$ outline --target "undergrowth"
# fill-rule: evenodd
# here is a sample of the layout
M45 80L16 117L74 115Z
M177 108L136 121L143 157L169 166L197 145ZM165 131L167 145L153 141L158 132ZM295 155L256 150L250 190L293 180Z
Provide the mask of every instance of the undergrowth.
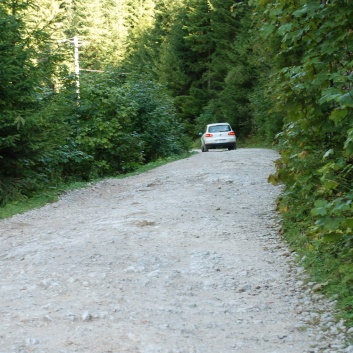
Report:
M238 147L243 148L258 148L275 149L277 148L276 144L273 142L262 139L257 136L249 136L248 138L242 139L243 138L238 139Z
M314 239L307 235L307 216L304 214L298 221L298 213L300 214L300 209L288 207L286 197L284 195L279 201L279 209L282 215L282 231L284 239L288 242L291 249L298 253L300 259L300 264L307 270L311 281L322 284L321 292L329 298L337 300L337 319L344 319L348 327L353 327L353 283L350 276L353 270L352 261L353 255L352 250L341 246L340 243L324 242L320 239Z

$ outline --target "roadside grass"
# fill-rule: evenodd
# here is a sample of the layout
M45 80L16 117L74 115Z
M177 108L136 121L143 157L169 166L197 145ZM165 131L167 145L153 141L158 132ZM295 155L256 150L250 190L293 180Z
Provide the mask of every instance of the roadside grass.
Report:
M8 203L0 208L0 220L3 219L8 218L14 215L23 213L29 211L33 209L39 208L49 203L53 203L58 201L60 195L69 190L72 190L84 187L88 184L84 182L67 184L63 184L52 187L35 194L31 198L24 197L20 200Z
M88 182L75 182L68 184L61 184L56 186L52 186L47 189L37 193L29 198L24 198L18 201L14 201L5 205L0 208L0 220L38 208L39 208L49 203L53 203L58 201L60 196L64 193L73 190L86 187L94 183L108 179L115 178L120 179L139 174L166 164L189 157L196 152L190 152L181 155L177 155L158 160L141 166L132 172L115 176L92 180Z
M200 138L196 138L198 139L193 140L191 147L193 149L201 149L201 147Z
M299 256L299 265L305 268L310 278L309 280L322 285L318 291L326 296L329 299L335 300L337 309L336 318L338 320L343 319L347 327L353 327L353 265L352 260L353 254L351 250L340 247L336 244L330 243L326 243L321 240L313 240L306 234L304 225L293 221L291 211L286 214L282 214L283 236L292 250L296 252ZM353 342L353 337L350 338Z
M259 137L255 136L250 136L244 139L240 138L238 140L238 147L243 148L258 148L275 149L277 148L275 143L259 139Z

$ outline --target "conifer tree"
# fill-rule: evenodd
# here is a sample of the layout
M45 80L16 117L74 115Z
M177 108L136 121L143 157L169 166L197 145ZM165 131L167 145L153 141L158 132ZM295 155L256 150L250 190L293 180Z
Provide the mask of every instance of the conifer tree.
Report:
M18 1L8 1L0 4L0 47L1 51L0 60L0 161L0 205L5 201L11 185L16 180L14 188L32 190L38 179L36 171L40 159L47 155L61 142L62 136L61 132L67 128L57 115L41 116L41 110L52 91L48 87L48 79L57 65L58 56L51 55L50 48L47 44L48 34L41 28L30 22L25 24L24 20L30 18L30 6L34 6L32 2Z
M254 88L257 84L259 68L257 67L253 50L254 40L254 34L251 29L250 11L247 5L243 4L234 5L232 9L232 14L235 18L235 26L233 26L233 36L230 36L229 41L224 41L216 57L215 62L222 68L222 57L223 59L223 69L227 72L220 77L224 78L217 91L218 92L216 100L210 104L219 103L213 110L218 110L223 119L231 123L238 133L243 136L253 132L254 124L250 105L251 97Z
M186 73L191 79L188 96L185 100L190 104L185 105L185 110L192 111L194 115L191 120L201 116L200 123L202 126L205 122L220 121L225 119L221 107L219 97L219 93L223 89L225 77L227 76L230 61L228 55L231 45L236 37L239 25L239 21L232 13L232 7L235 1L221 1L215 0L211 1L193 0L187 1L187 8L184 26L186 28L187 34L185 39L189 52L186 63Z

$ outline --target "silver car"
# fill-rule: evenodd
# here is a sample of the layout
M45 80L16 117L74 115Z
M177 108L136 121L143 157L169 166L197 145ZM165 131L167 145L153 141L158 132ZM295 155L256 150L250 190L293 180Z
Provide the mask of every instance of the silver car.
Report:
M207 125L204 134L201 133L201 148L202 152L208 152L209 149L228 148L228 150L232 150L236 149L236 137L235 133L232 128L228 123L217 123L215 124L211 124Z

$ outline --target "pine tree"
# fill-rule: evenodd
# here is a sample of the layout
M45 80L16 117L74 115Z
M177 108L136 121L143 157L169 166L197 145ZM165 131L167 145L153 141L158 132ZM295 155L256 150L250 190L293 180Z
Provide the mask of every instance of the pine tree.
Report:
M8 194L14 194L17 188L26 193L32 191L43 177L39 165L50 153L62 143L68 126L64 124L61 116L54 112L43 114L43 109L50 100L54 93L51 80L60 61L60 56L51 53L49 35L40 25L43 23L32 21L31 13L34 6L32 2L11 1L0 3L0 48L1 52L0 61L0 144L0 205L5 202Z
M211 1L193 0L189 0L187 3L186 15L184 25L187 32L185 39L188 50L187 55L183 54L186 64L185 74L190 78L190 88L189 86L187 97L181 98L184 102L184 111L192 112L193 116L189 115L189 121L193 121L196 118L202 115L200 124L207 122L220 121L225 119L221 109L219 98L219 92L223 89L225 77L228 75L229 63L228 52L236 36L239 25L239 20L232 15L232 7L235 1L221 1L215 0Z
M259 70L255 62L253 49L254 41L254 35L251 29L251 14L247 5L243 4L238 4L233 10L232 14L236 19L236 25L233 29L233 36L229 38L229 42L224 41L223 45L218 52L222 55L217 57L215 68L222 65L221 59L223 56L225 65L223 64L226 70L226 76L220 75L223 79L219 87L216 101L218 104L217 110L222 117L233 125L239 135L246 136L253 132L253 120L250 102L254 87L257 85L258 75Z

